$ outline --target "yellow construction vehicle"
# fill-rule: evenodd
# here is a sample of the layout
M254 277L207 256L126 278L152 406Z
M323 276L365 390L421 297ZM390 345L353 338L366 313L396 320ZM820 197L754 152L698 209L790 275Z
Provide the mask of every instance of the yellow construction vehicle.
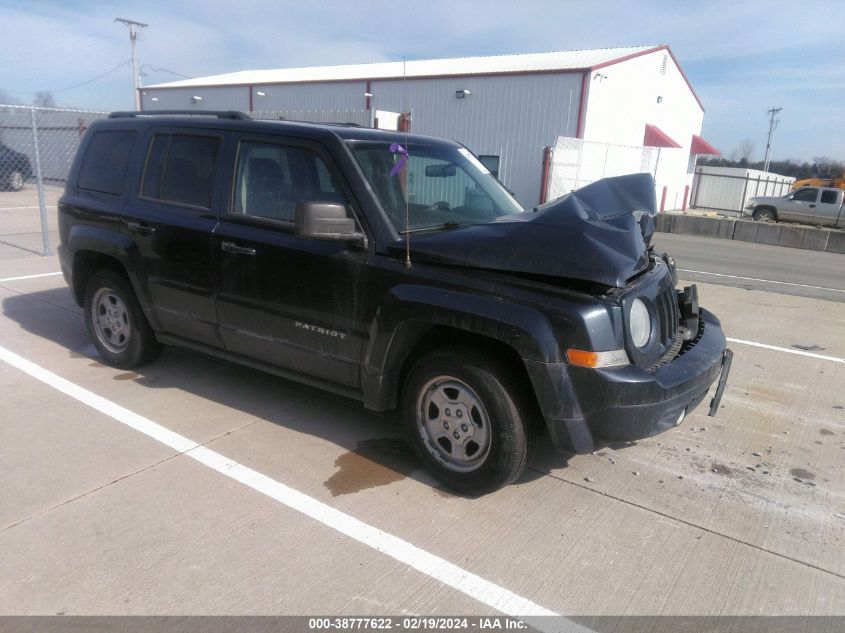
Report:
M792 189L795 190L805 186L818 187L828 187L839 188L845 190L845 173L837 178L814 178L798 180L793 184Z

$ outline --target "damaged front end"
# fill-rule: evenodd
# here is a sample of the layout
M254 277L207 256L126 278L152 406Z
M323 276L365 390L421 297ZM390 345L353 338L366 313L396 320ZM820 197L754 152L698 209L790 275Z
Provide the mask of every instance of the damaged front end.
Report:
M604 367L586 367L571 363L552 369L559 372L557 393L551 398L562 405L544 413L553 439L562 447L570 446L580 453L594 450L594 435L614 440L634 440L659 433L680 424L686 416L705 399L718 378L716 393L710 403L710 416L717 412L733 358L717 317L699 307L697 286L691 285L678 290L675 261L667 254L655 252L652 243L655 216L654 183L649 175L637 175L602 180L536 210L532 223L547 228L581 226L583 242L589 252L576 247L573 251L590 263L578 267L578 274L613 285L605 295L621 306L624 334L622 343L630 363Z

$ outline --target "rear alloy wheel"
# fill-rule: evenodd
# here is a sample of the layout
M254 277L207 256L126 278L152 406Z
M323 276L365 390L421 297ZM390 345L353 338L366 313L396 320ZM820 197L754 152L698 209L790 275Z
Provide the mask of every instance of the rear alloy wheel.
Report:
M436 477L449 487L461 493L477 494L494 490L509 484L518 478L525 466L533 438L526 395L507 370L496 359L467 350L451 351L442 348L425 356L414 365L405 382L402 397L403 422L416 452Z
M764 222L773 222L776 220L775 215L773 210L768 208L761 208L754 211L753 216L752 216L754 220Z
M136 367L152 360L160 353L161 347L145 318L127 278L111 270L101 270L92 275L86 287L84 306L86 325L91 338L105 362L112 366L125 369Z

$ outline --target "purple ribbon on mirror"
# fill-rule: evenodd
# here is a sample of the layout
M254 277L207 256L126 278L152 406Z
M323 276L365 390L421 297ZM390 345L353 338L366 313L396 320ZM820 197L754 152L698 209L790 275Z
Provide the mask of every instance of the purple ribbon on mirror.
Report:
M393 153L402 155L402 157L393 167L390 172L391 177L397 174L401 169L407 163L408 159L408 154L407 150L397 143L392 143L388 149Z

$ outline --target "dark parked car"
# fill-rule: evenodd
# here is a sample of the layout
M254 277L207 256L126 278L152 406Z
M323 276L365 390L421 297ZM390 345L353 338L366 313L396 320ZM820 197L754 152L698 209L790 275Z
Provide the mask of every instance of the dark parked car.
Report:
M603 180L549 204L525 211L467 148L446 140L345 126L250 120L239 113L213 113L213 118L117 113L90 126L80 147L59 205L61 267L101 356L114 367L131 368L156 358L162 343L189 348L358 399L370 410L400 409L410 439L423 462L446 484L462 492L483 492L515 481L543 430L558 449L590 452L596 436L631 440L672 428L704 398L721 373L723 377L710 411L717 407L729 357L718 318L698 306L694 286L677 292L673 260L650 247L655 203L652 177L642 174Z
M0 144L0 189L18 191L22 189L26 180L32 177L33 173L29 159L25 154L13 150L4 144Z

